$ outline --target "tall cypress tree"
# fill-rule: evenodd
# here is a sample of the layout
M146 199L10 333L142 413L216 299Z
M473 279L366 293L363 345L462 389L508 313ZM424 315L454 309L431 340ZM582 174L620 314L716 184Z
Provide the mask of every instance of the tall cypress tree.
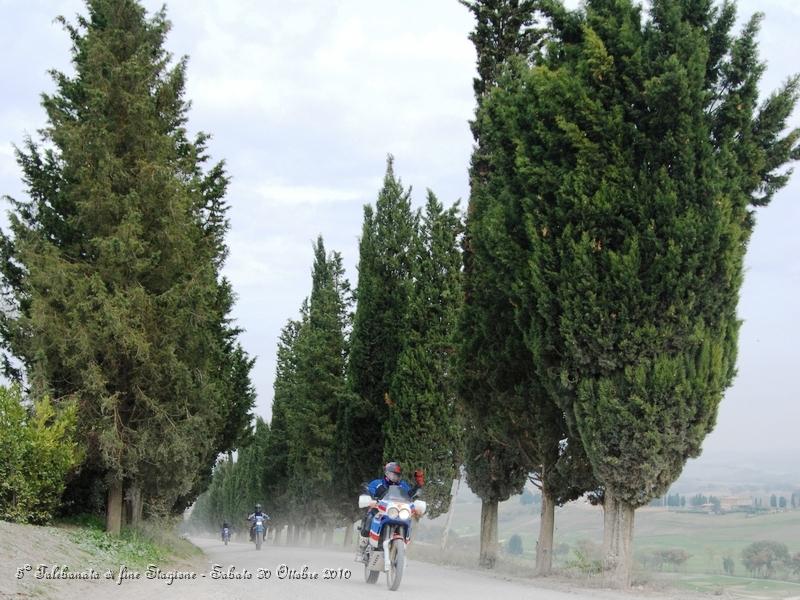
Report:
M447 511L450 501L451 482L463 462L462 438L462 421L456 401L455 332L462 297L460 237L462 227L457 205L446 210L430 190L415 246L413 266L414 283L410 298L408 331L387 398L389 416L384 425L384 460L398 460L407 472L420 467L426 472L425 495L431 518Z
M296 395L298 362L296 348L301 322L290 319L282 330L278 341L276 372L270 429L264 461L265 506L273 520L273 526L280 527L293 521L296 513L289 497L288 484L290 475L289 454L289 426L294 399Z
M387 396L407 334L409 302L412 288L412 255L418 218L410 207L410 190L405 190L394 173L393 158L389 155L384 180L374 208L365 205L363 227L359 250L359 280L355 295L357 302L351 338L348 377L354 396L341 410L340 437L345 454L343 458L343 478L352 497L358 493L360 485L380 472L384 446L384 426L389 414Z
M519 242L525 235L521 206L493 174L494 164L506 148L495 144L494 124L483 107L496 89L509 61L533 57L542 35L535 27L535 3L512 0L482 0L464 3L476 18L476 28L470 37L477 51L478 76L474 83L477 107L472 129L476 143L470 169L470 199L467 217L464 256L465 303L460 324L461 345L461 397L473 424L468 430L467 482L483 500L481 532L481 565L492 568L497 554L497 504L522 489L527 473L536 472L545 497L537 564L541 573L548 570L541 558L551 556L554 503L567 501L582 493L570 473L579 460L568 460L580 447L572 443L568 454L559 443L566 436L563 417L544 394L536 378L532 356L517 322L518 296L514 273L527 263Z
M334 478L336 420L340 404L347 393L345 362L347 352L345 334L349 317L350 284L345 280L341 257L338 253L326 254L323 239L319 237L314 247L315 258L312 274L312 288L308 304L307 318L301 324L294 348L297 362L295 389L288 429L290 443L288 448L289 490L295 504L305 515L312 528L330 524L338 517L335 504L331 502L337 487Z
M663 494L680 473L687 458L698 455L704 438L714 425L718 403L734 375L738 323L736 312L744 251L754 224L753 207L765 205L789 177L779 169L798 156L799 131L782 132L799 95L796 76L758 107L757 83L764 69L757 56L758 16L751 19L737 38L730 35L735 16L733 3L714 8L710 2L653 1L648 21L632 2L589 1L575 13L550 2L547 51L534 66L508 75L486 104L494 123L504 123L494 146L512 150L492 163L498 182L523 205L529 248L527 268L515 281L529 299L522 323L541 380L564 411L571 431L577 432L604 492L606 561L611 581L622 586L629 582L634 509Z
M42 145L29 139L18 153L30 199L13 203L10 236L2 236L4 287L13 309L3 314L3 342L23 364L35 394L77 398L82 436L87 450L85 472L101 478L108 490L108 529L119 531L123 486L138 496L144 489L151 512L185 507L220 451L236 442L253 401L247 375L252 364L234 341L236 330L226 321L231 302L229 286L219 278L227 224L223 198L228 179L221 164L205 170L207 135L190 140L185 129L187 105L184 99L185 59L170 67L171 58L163 47L169 25L163 10L148 19L143 8L134 0L89 0L87 17L79 17L77 27L64 23L73 41L74 78L54 71L57 93L42 96L48 120ZM234 393L228 385L233 379L238 383ZM227 420L237 425L226 431Z
M493 199L481 193L486 183L486 163L489 151L484 142L479 121L471 123L476 144L470 167L470 196L465 227L464 248L464 304L459 321L459 393L469 424L466 431L466 456L467 484L481 499L481 532L480 565L492 569L497 559L497 517L498 503L522 491L528 471L522 453L508 442L508 427L511 417L506 398L527 383L527 352L514 322L513 310L497 281L499 265L489 250L488 240L492 233L491 214ZM478 25L470 37L478 54L478 76L473 82L479 111L483 100L496 83L500 68L507 59L521 51L517 42L521 32L529 23L530 7L518 2L462 2L474 15Z

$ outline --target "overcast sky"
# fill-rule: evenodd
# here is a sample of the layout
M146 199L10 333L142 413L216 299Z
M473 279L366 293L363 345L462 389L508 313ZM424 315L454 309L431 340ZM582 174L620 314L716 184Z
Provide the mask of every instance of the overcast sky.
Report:
M193 102L189 128L212 133L211 151L215 159L225 159L233 181L227 198L231 206L230 257L225 270L239 296L234 315L245 332L241 338L247 351L258 359L252 376L258 393L256 413L269 418L278 332L309 292L313 239L322 233L328 248L341 251L354 285L363 204L374 201L382 179L387 153L394 153L396 173L414 188L413 201L420 206L429 187L447 204L468 198L467 171L472 141L467 122L473 111L474 50L466 37L473 26L469 12L454 0L172 0L166 5L173 27L167 46L176 56L189 55L187 97ZM796 392L800 370L798 296L800 292L799 175L757 217L758 224L748 251L746 275L740 305L742 325L737 379L721 405L716 430L706 439L702 461L752 454L799 454L800 403ZM0 193L22 198L24 194L12 147L46 123L38 95L53 88L47 69L69 70L69 37L53 20L59 13L70 19L84 8L80 0L0 0L0 41L2 52L0 106ZM800 66L800 4L794 0L739 0L740 18L758 10L766 14L760 38L762 54L768 65L761 90L771 91ZM144 0L149 11L160 7L161 1ZM800 126L800 115L794 114L792 125Z

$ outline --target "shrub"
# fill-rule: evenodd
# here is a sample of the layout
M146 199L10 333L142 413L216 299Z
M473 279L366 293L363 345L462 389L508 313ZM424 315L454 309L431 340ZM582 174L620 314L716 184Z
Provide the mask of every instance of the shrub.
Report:
M49 521L59 504L67 474L81 461L81 453L74 437L76 426L76 407L74 403L66 404L58 411L47 397L34 403L29 411L23 404L19 386L9 388L0 386L0 455L3 459L0 463L0 518L10 521L39 524Z
M597 544L587 539L582 539L577 542L573 548L573 558L567 562L566 568L576 570L583 574L588 575L598 574L602 572L603 568L603 555L601 547Z
M507 543L507 552L512 555L523 555L523 547L522 538L517 534L513 534L509 539Z

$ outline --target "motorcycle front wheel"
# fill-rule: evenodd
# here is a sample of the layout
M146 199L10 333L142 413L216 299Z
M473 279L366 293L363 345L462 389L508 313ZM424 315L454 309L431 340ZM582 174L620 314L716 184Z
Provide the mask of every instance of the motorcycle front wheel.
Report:
M390 591L395 591L399 588L403 574L405 565L405 541L400 539L390 541L388 552L389 556L384 558L389 561L389 569L387 573L387 586Z
M260 551L262 544L262 539L263 537L261 533L257 532L256 533L256 549Z

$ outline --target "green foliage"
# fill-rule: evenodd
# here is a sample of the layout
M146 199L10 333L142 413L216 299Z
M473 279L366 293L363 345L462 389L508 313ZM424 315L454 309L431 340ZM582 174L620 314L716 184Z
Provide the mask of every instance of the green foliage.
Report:
M123 564L127 566L145 566L152 563L157 564L163 562L168 556L163 550L133 530L125 529L120 536L109 535L101 529L89 529L72 533L70 536L73 542L100 560L112 564Z
M47 396L34 403L29 411L23 404L19 386L8 388L0 386L0 455L3 459L0 463L0 519L17 522L40 524L48 522L58 508L66 477L81 461L81 450L75 439L77 407L73 402L56 408Z
M599 574L603 569L603 557L601 548L592 541L586 539L582 539L577 542L573 548L573 556L567 561L566 565L567 569L575 570L584 575L592 575Z
M154 520L135 528L125 528L119 536L106 534L103 530L104 522L89 518L85 514L69 520L72 525L69 536L72 541L91 555L93 560L103 568L111 568L118 570L120 565L125 565L130 568L141 569L150 564L162 564L166 561L178 558L196 557L201 551L187 541L178 538L175 533L174 522L169 520Z
M461 226L457 204L446 210L430 190L413 253L413 286L409 300L409 327L386 400L388 407L388 418L384 425L384 461L398 461L409 475L414 469L423 469L425 473L424 497L428 505L428 514L432 519L448 510L452 480L457 477L463 459L462 438L463 427L456 396L455 331L461 300L461 256L459 245Z
M505 197L496 196L488 191L486 166L491 153L487 137L487 124L476 117L471 129L476 142L470 166L470 196L465 225L463 248L463 275L464 301L458 324L458 389L467 422L465 463L469 487L485 501L503 500L521 491L532 462L518 443L520 436L527 428L528 418L523 418L531 392L531 358L514 320L514 311L508 295L509 271L501 259L508 251L504 238L496 236L509 224L518 223L517 215L510 212ZM521 32L530 18L530 3L478 1L462 2L475 16L476 28L470 37L476 49L479 77L473 82L479 112L485 99L497 84L497 77L508 59L518 53L524 53L520 45L525 43Z
M248 378L252 363L236 341L238 331L229 323L234 294L220 272L227 250L223 239L228 227L224 197L228 179L222 164L207 166L207 134L189 140L186 128L188 105L184 98L186 59L173 64L164 46L169 24L163 10L148 18L136 0L88 0L88 17L79 17L74 26L61 19L72 39L73 77L55 71L56 93L42 96L48 120L40 143L28 138L16 154L28 188L28 200L12 202L11 235L2 235L4 290L10 306L0 321L3 343L22 363L35 394L77 400L80 441L87 451L83 474L93 474L94 481L78 480L85 496L97 483L119 482L144 489L150 512L182 511L204 485L219 452L235 447L249 423L254 394Z
M476 98L481 99L495 85L507 59L512 56L528 56L539 41L540 33L534 26L537 0L458 0L461 4L468 8L475 18L476 24L474 31L470 33L469 38L476 48L478 77L474 78L473 85Z
M751 207L764 205L787 180L782 166L797 157L798 131L783 131L798 96L798 78L794 78L759 107L757 83L763 71L756 50L757 17L749 22L739 37L728 35L733 24L733 5L714 8L710 2L694 9L673 0L653 1L649 21L643 21L641 8L630 2L589 1L575 12L544 3L546 50L529 61L510 61L497 85L484 99L477 124L485 150L487 198L508 199L497 211L498 226L520 251L509 251L505 263L514 273L508 285L515 292L517 316L540 383L566 416L568 431L585 450L597 479L624 502L637 507L664 493L714 425L718 403L733 378L739 322L736 313L744 253L754 222Z
M761 576L767 578L771 578L778 567L789 566L791 562L788 550L785 544L779 542L769 541L759 541L748 545L742 552L742 561L746 569L755 576Z

